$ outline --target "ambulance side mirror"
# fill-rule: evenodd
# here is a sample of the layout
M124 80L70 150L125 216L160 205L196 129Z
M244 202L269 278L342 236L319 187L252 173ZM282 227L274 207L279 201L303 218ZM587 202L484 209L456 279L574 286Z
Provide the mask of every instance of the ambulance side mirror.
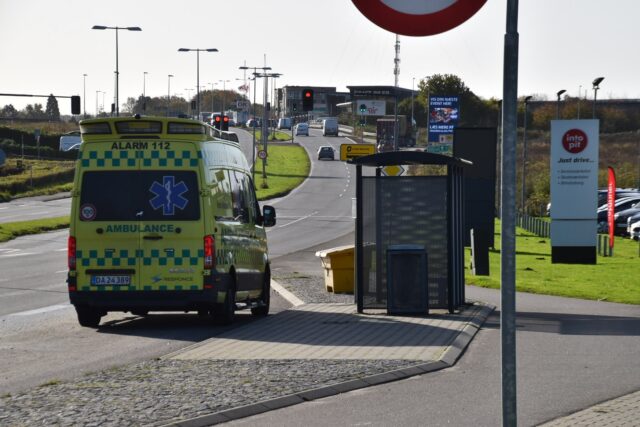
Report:
M264 205L266 206L263 206L263 225L266 227L270 227L275 225L276 223L276 211L274 207L268 205Z

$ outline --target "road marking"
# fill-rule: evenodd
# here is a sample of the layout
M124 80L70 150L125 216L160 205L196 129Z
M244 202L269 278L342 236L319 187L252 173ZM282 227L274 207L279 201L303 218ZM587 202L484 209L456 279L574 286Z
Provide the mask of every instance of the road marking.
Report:
M69 249L65 247L65 248L56 249L55 251L57 252L66 251Z
M0 258L5 258L22 256L31 255L35 254L36 253L28 252L21 252L17 253L13 253L0 255Z
M59 305L54 305L37 309L29 310L21 312L9 314L8 316L27 316L40 314L59 310L64 309L71 307L71 304L57 304Z
M55 273L58 274L62 273L66 273L69 271L65 269L65 270L56 271Z
M295 220L283 225L276 227L279 228L283 228L288 226L306 219L318 213L318 211L314 211L314 212L310 214L299 218L300 219Z

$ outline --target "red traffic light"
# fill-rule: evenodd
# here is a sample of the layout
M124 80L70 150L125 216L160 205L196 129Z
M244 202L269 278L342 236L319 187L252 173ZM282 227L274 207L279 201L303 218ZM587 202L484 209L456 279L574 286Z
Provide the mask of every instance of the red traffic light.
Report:
M215 116L215 118L214 118L216 122L220 122L221 119L220 116Z
M312 96L312 92L310 91L305 91L304 93L304 97L307 98L311 98Z
M229 121L229 117L228 116L224 116L223 119L225 123Z

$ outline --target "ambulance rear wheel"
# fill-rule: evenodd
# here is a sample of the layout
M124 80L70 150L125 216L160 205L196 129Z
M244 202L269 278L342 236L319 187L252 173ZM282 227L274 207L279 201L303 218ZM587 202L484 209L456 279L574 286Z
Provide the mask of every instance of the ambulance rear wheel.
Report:
M223 325L229 325L233 323L235 312L236 305L235 302L235 282L232 282L228 290L227 290L224 302L215 306L213 313L213 317L216 324Z
M257 307L251 308L252 315L259 317L263 317L268 315L270 307L270 273L268 269L265 272L263 279L263 285L261 301L262 305Z
M101 313L89 307L77 306L75 307L79 324L84 327L96 328L99 326L100 320L102 316Z

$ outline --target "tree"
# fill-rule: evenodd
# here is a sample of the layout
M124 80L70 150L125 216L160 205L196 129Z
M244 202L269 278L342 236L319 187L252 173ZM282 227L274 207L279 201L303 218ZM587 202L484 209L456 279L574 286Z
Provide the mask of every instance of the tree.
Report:
M47 120L52 121L60 121L60 113L57 100L52 94L48 97L47 101L45 113Z
M6 118L14 118L18 116L18 112L12 104L9 104L4 106L0 112L0 116Z

